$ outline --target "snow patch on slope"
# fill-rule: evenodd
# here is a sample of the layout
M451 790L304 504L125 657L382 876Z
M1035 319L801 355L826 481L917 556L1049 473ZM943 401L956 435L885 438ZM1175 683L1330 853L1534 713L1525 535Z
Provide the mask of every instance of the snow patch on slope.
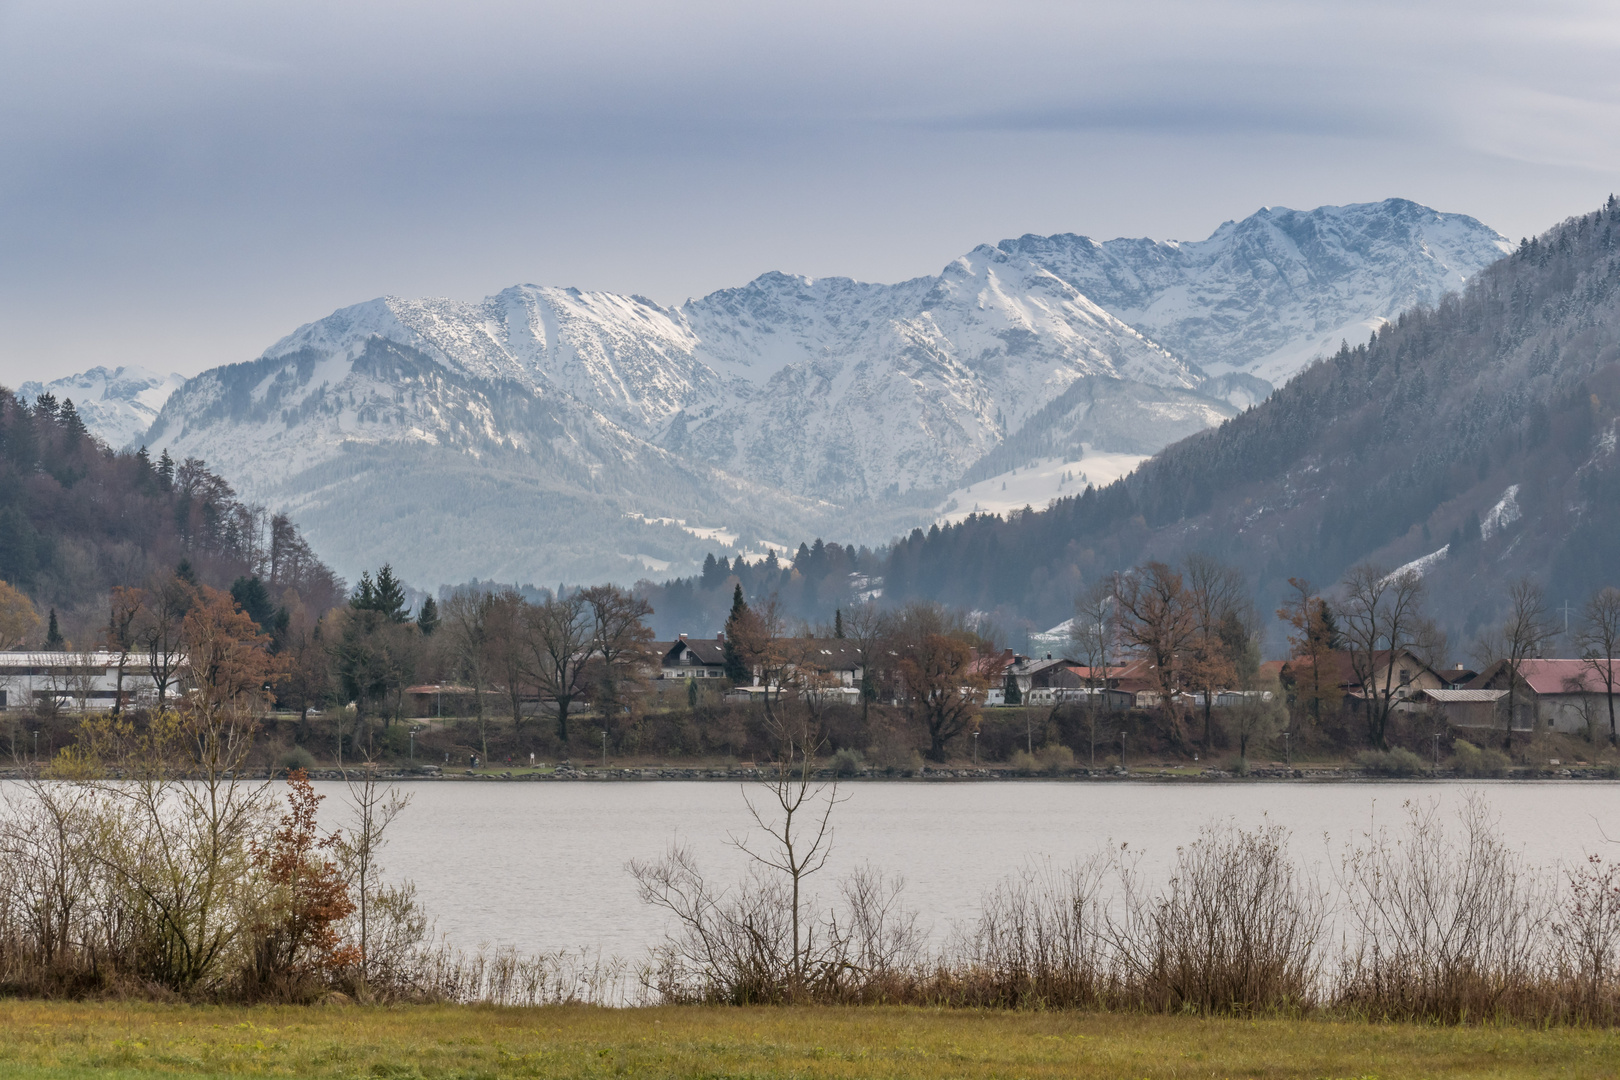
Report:
M1482 540L1487 540L1520 518L1521 514L1516 497L1521 485L1515 484L1508 487L1497 503L1481 519L1480 528Z

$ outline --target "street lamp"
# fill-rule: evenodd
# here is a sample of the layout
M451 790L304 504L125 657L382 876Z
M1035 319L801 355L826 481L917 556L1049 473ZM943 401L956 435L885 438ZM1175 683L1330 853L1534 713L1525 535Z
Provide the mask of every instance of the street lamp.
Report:
M1439 760L1439 747L1440 733L1437 732L1432 735L1434 746L1433 754L1434 760L1434 768L1438 772Z
M1126 769L1126 732L1122 730L1119 734L1120 744L1120 755L1121 761L1120 763L1122 771Z
M606 770L608 766L608 732L604 729L601 734L602 740L602 767Z
M1286 731L1282 733L1285 741L1285 760L1287 767L1291 769L1291 733Z
M37 764L39 759L38 744L39 732L37 729L33 731L34 749L34 759Z
M418 730L417 726L410 729L410 760L414 765L414 739Z
M975 768L978 764L978 743L980 732L977 730L973 731L974 762Z

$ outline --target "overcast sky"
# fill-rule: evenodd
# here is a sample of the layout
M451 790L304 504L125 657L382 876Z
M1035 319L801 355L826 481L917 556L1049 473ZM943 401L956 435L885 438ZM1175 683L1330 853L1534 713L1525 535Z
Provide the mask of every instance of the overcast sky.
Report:
M1195 239L1266 204L1300 208L1401 196L1477 217L1516 239L1595 206L1620 184L1620 7L1612 3L1270 3L1251 0L1097 3L1014 0L898 2L381 2L163 3L0 0L0 383L126 363L187 373L252 357L297 325L381 293L478 297L519 281L637 292L669 304L773 270L889 281L933 272L976 244L1029 232Z

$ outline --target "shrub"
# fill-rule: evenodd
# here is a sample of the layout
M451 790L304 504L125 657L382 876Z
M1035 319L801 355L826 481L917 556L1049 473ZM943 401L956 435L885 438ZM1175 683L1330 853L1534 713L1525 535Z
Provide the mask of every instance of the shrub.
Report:
M1454 743L1451 765L1461 776L1477 778L1503 776L1512 764L1506 755L1492 748L1482 748L1458 738Z
M1036 758L1042 771L1050 775L1057 775L1074 769L1074 753L1069 747L1059 744L1047 744L1037 753Z
M1039 772L1041 768L1040 760L1032 754L1021 750L1014 753L1010 760L1011 768L1020 773L1032 773Z
M1393 776L1412 776L1420 774L1424 770L1425 764L1417 754L1403 748L1396 748L1388 751L1365 750L1357 756L1357 764L1366 772L1378 775Z
M843 777L859 775L866 767L866 759L860 751L852 748L845 748L837 751L832 758L832 768L835 776Z
M278 762L280 766L288 772L300 770L308 771L316 765L313 755L304 747L295 745L281 755Z

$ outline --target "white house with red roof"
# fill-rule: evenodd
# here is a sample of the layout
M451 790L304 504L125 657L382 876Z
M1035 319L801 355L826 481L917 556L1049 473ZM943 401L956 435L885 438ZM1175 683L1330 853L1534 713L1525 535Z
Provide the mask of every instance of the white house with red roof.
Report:
M1606 661L1579 659L1527 659L1519 663L1514 724L1516 728L1543 728L1567 733L1586 734L1589 724L1599 732L1609 732L1611 723L1611 687L1614 692L1613 710L1620 715L1620 664L1615 664L1610 675ZM1507 691L1509 687L1510 666L1506 660L1496 662L1469 684L1471 689Z

